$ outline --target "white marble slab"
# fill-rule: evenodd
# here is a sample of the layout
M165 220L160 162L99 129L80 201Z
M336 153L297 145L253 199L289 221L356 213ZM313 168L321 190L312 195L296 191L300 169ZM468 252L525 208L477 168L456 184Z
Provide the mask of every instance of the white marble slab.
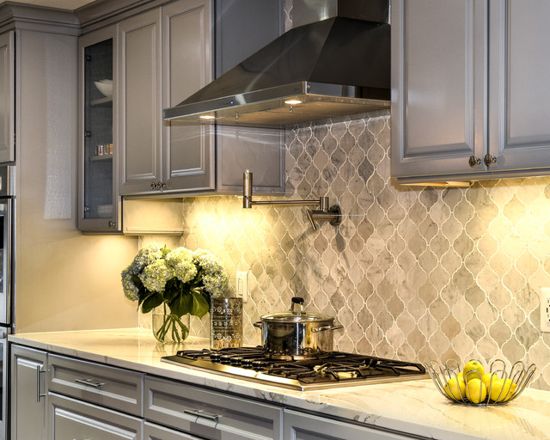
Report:
M372 425L436 439L455 440L488 439L493 440L537 440L550 439L550 392L528 389L515 401L503 406L493 407L474 407L452 404L439 394L429 380L413 381L355 387L336 390L299 392L226 377L181 366L172 365L159 361L162 356L174 354L179 347L157 344L149 330L137 329L113 329L105 330L18 334L8 336L11 342L66 355L179 380L269 401L358 421ZM184 348L201 348L209 345L206 339L192 338L185 343Z

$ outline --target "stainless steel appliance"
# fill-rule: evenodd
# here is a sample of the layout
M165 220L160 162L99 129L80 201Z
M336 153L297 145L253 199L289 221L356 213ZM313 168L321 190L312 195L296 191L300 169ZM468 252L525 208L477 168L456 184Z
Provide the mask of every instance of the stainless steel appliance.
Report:
M307 4L321 12L320 21L303 25L290 30L176 106L164 110L164 120L176 119L182 123L282 128L300 123L358 114L389 107L390 93L390 45L389 0L309 0Z
M7 336L10 331L12 324L13 265L13 240L14 226L15 194L14 190L15 176L15 166L0 166L0 286L0 399L0 440L5 440L7 429L7 404L9 396L8 389L8 351Z
M274 359L265 354L263 347L245 347L232 349L212 350L180 350L176 355L163 357L161 361L177 364L230 376L303 391L399 381L428 378L425 368L420 364L349 353L336 352L320 353L313 357L294 360Z

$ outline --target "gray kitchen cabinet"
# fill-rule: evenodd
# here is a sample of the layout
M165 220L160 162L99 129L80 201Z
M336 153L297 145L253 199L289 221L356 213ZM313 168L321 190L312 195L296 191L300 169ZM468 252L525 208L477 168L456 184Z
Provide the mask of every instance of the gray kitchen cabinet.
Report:
M11 440L46 440L46 400L47 390L44 376L47 359L47 353L43 351L11 345L11 372L10 388L11 436Z
M14 78L15 72L15 42L14 30L0 35L0 163L15 161L15 82Z
M290 410L285 410L284 415L284 439L287 440L404 440L412 438L404 435L378 430L320 417Z
M118 104L116 70L117 66L116 41L116 28L112 25L79 38L79 72L80 94L79 136L78 227L83 232L120 232L122 227L121 204L118 188L118 146L115 141L115 129L114 110ZM110 92L108 85L101 85L111 80ZM108 87L102 91L99 87Z
M281 439L282 410L275 406L251 401L245 398L236 397L182 383L161 379L146 377L145 384L145 398L144 417L151 422L167 426L185 433L207 439L256 440Z
M202 440L198 437L192 436L191 435L179 432L154 424L145 421L144 426L144 440Z
M49 392L48 406L49 430L49 440L78 440L83 439L120 440L142 440L143 424L141 419L85 403ZM34 439L33 437L28 437L27 440Z
M118 143L120 163L120 194L142 193L150 191L162 180L161 159L162 161L161 140L161 17L160 7L122 21L117 27L119 69L118 74L119 103L118 108Z
M213 80L212 11L211 0L179 0L162 7L162 27L163 49L162 107L167 108L176 105ZM215 189L215 145L214 130L209 126L186 125L173 121L163 123L163 167L162 182L164 191L181 190L203 191Z
M489 169L494 172L516 170L529 170L533 172L545 168L547 173L550 165L550 89L547 84L550 73L550 60L547 53L550 42L550 29L547 25L550 18L550 3L540 0L526 4L505 0L491 0L490 26L489 79Z
M143 374L126 370L57 355L51 353L48 357L48 390L60 394L137 416L141 416L142 412Z
M482 171L486 169L483 159L486 147L487 45L488 0L414 0L392 0L392 154L391 171L393 177L401 178L429 176L450 176ZM537 8L526 8L535 12Z

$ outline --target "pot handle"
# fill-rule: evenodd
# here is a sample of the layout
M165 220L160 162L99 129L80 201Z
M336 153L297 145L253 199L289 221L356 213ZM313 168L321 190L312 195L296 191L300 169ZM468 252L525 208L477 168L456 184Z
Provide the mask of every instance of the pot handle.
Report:
M336 330L341 329L344 327L342 325L338 324L334 325L331 325L323 326L316 328L311 329L312 333L316 333L331 330Z
M253 323L253 326L257 328L261 329L263 328L262 321L258 321L258 322Z

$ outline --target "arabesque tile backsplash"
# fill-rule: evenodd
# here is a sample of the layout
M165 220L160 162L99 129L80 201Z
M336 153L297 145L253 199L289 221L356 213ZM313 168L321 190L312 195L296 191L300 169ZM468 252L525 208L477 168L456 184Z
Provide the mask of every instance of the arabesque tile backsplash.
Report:
M488 360L499 357L512 361L534 362L538 368L535 387L550 389L550 334L540 334L538 288L550 285L550 177L478 182L469 188L438 189L399 187L390 180L390 117L386 111L363 119L288 130L286 136L287 194L295 198L316 198L327 195L341 206L343 214L342 224L337 228L325 223L317 232L312 229L302 208L255 207L249 210L242 209L240 198L220 197L184 199L185 234L181 243L187 246L208 248L221 257L232 279L237 269L249 271L250 299L245 305L245 344L259 344L259 332L251 325L264 313L287 310L292 295L305 296L308 309L336 317L345 327L335 335L336 349L418 361L479 358ZM207 336L209 331L208 319L192 321L192 329L196 334Z

